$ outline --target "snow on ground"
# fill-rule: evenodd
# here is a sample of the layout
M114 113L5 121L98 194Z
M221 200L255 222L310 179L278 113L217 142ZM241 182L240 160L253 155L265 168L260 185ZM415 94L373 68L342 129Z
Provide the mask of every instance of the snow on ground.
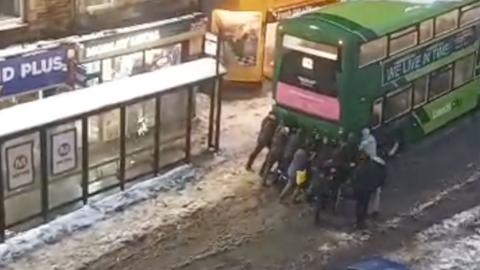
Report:
M480 269L480 206L473 208L458 214L417 234L413 242L404 247L400 250L389 255L392 259L402 261L414 269L419 270L452 270L456 269L467 270L473 270Z
M93 201L80 209L69 214L60 217L49 223L17 235L0 245L0 265L5 265L31 252L44 246L58 242L63 238L81 230L92 227L96 223L100 221L105 220L131 206L140 202L156 197L161 192L165 192L176 189L183 189L186 183L194 178L194 171L192 167L186 165L175 169L161 176L136 184L124 191L107 197L97 201Z
M144 193L125 195L117 195L117 199L128 200L129 196L136 196L142 198L143 202L135 205L106 219L99 205L106 211L112 213L124 206L104 204L89 205L80 212L70 214L80 220L87 216L100 222L95 223L88 221L75 223L74 227L79 230L74 233L67 227L59 226L58 235L67 237L45 237L51 233L47 227L41 227L35 230L18 236L16 242L24 242L25 237L34 235L40 240L34 244L27 245L23 250L35 251L8 264L9 269L83 269L87 266L117 251L128 250L131 244L148 238L159 242L168 237L174 232L188 225L192 215L196 215L205 209L211 209L231 198L235 198L242 189L245 194L251 193L253 175L247 175L243 170L244 159L253 146L255 134L258 130L260 121L270 108L270 99L267 95L246 101L233 101L224 105L222 113L222 149L224 154L210 162L210 167L197 170L198 176L203 181L193 184L188 184L184 190L173 190L151 198ZM4 252L3 261L7 262L17 258L26 252ZM7 251L9 244L15 243L13 239L2 248Z

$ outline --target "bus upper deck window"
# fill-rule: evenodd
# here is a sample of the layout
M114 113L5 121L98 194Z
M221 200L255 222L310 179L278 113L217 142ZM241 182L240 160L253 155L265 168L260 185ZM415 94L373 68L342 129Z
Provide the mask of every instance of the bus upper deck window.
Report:
M405 50L414 46L417 44L417 39L418 37L417 32L415 27L411 27L407 29L402 31L400 31L395 33L390 36L390 55L392 55Z
M462 12L460 18L460 24L461 26L466 25L480 19L480 6L478 5L476 6L469 6L462 8Z
M459 12L458 10L454 10L452 11L447 13L436 17L435 22L435 31L436 31L435 35L437 36L450 31L458 27L458 20Z
M364 44L360 47L360 49L359 66L362 67L379 60L383 59L387 54L387 37L383 37L378 39L377 39Z
M419 33L420 36L419 39L421 43L432 39L434 34L433 31L433 19L431 19L426 21L425 21L420 24Z

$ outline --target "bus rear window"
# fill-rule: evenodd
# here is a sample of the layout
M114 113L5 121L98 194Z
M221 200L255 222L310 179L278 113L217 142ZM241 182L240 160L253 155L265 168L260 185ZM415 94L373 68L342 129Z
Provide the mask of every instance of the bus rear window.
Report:
M336 48L326 45L319 44L289 36L285 36L284 41L284 51L282 57L282 63L280 69L279 81L306 90L333 97L338 96L337 76L338 66Z
M283 47L285 48L319 57L324 58L335 61L338 60L338 50L336 47L324 44L309 41L289 35L285 35L283 39Z

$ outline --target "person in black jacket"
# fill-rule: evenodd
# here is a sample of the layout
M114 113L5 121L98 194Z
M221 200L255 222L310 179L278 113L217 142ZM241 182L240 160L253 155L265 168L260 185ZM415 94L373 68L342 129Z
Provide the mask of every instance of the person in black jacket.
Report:
M252 171L252 166L256 158L261 151L265 148L270 148L273 136L278 125L278 121L273 111L270 111L268 115L264 118L261 124L261 128L257 138L257 143L255 148L249 157L248 162L247 160L246 168L248 171Z
M285 147L284 149L284 153L280 165L280 169L285 172L287 171L289 166L293 159L294 155L296 152L300 147L302 143L302 130L299 128L291 128L291 131Z
M289 133L288 132L288 128L283 126L279 125L276 130L272 140L272 143L264 163L262 166L260 173L263 179L263 185L267 185L267 180L269 173L274 165L276 164L279 166L283 156L285 147L288 140Z
M376 162L371 159L367 153L362 152L359 159L359 163L352 176L352 185L356 202L356 225L357 229L366 229L366 220L368 213L369 202L371 196L377 189L382 183L382 177L383 171L381 171L381 167L376 164Z

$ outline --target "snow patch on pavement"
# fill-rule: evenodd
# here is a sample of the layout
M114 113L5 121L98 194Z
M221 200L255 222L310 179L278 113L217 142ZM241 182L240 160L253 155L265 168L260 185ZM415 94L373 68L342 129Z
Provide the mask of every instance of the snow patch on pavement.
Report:
M461 229L464 229L477 221L480 217L480 205L469 210L460 213L455 215L451 218L443 221L442 223L434 225L426 230L422 232L417 235L416 240L420 242L426 241L430 241L436 239L446 236L450 236Z
M165 192L173 190L180 190L184 188L186 184L194 179L196 175L195 170L189 165L185 165L170 171L160 176L134 185L126 190L96 201L92 201L80 209L69 214L60 217L54 220L49 223L19 234L0 245L0 265L5 265L17 259L46 245L50 245L59 241L63 238L77 232L93 226L97 223L107 219L131 206L155 197L161 192Z
M410 265L413 269L424 270L442 270L453 269L472 270L479 269L480 261L480 230L478 222L480 218L480 206L478 206L455 215L417 234L413 242L404 248L393 253L388 256L395 260L403 261Z
M406 213L404 213L385 222L386 227L393 228L398 227L401 222L407 217L411 217L415 218L423 214L425 210L430 208L434 206L444 199L448 197L448 195L480 179L480 171L475 171L470 177L463 181L444 190L437 194L431 199L425 202L418 204Z

